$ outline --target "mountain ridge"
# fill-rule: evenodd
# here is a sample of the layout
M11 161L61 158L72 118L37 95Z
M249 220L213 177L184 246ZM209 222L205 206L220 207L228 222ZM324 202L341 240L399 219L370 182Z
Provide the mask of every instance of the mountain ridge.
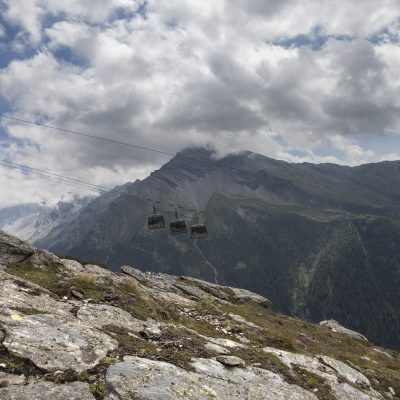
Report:
M277 311L316 321L323 319L334 319L387 346L400 348L400 300L393 288L393 283L400 286L400 256L396 249L400 244L399 224L400 218L400 165L398 161L369 164L353 167L324 164L294 164L269 158L248 152L215 160L211 152L191 149L174 158L144 180L127 184L117 190L95 199L70 221L53 229L50 234L35 243L56 253L72 255L117 267L123 264L138 265L145 270L191 276L215 282L215 269L220 283L238 286L270 296ZM157 199L163 203L183 204L188 208L199 208L204 210L203 218L208 227L210 240L194 243L188 237L174 238L166 232L149 232L146 227L146 219L151 210L147 198ZM346 279L362 269L367 285L352 278L354 297L349 299ZM369 292L379 300L367 310L363 304L370 304ZM328 280L334 282L335 299L331 294ZM351 311L350 315L346 310L345 303ZM385 241L394 245L386 246Z

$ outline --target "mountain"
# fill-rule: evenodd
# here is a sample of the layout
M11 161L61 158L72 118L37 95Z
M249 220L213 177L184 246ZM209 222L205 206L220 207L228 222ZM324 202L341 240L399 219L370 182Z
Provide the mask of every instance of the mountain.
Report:
M226 285L242 287L269 297L277 311L314 321L333 319L365 335L378 344L400 349L400 162L383 162L352 167L330 164L288 163L248 152L216 160L208 150L190 149L179 154L144 180L126 184L94 200L66 223L56 227L46 236L34 243L58 254L66 254L107 264L114 268L124 264L137 265L146 270L181 275L187 275ZM208 227L210 239L202 241L192 241L187 237L171 237L167 231L149 231L146 226L147 216L151 211L147 198L159 199L164 210L173 211L166 205L173 203L204 210L203 218Z
M29 203L20 205L8 207L0 209L0 228L23 239L29 240L34 235L36 230L35 225L38 218L45 213L49 212L50 208L44 205L35 203Z
M30 203L0 209L0 229L26 240L33 242L47 235L55 227L67 222L71 219L86 205L93 199L90 197L82 197L72 194L65 194L53 208L44 204Z
M359 334L331 321L324 321L318 325L275 313L268 299L246 290L214 284L189 277L144 272L129 266L123 266L118 273L98 266L60 258L0 231L0 400L34 400L180 400L184 399L201 400L225 399L230 400L341 400L358 399L369 400L400 399L400 353L378 347Z

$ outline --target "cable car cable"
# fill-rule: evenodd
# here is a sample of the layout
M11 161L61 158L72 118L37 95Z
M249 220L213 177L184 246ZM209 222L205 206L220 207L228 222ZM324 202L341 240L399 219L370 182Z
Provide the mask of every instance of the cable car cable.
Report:
M78 180L61 175L52 173L48 171L38 169L15 163L10 162L7 160L0 160L0 166L8 168L27 170L26 172L30 173L34 173L43 179L47 178L53 181L56 179L57 182L66 184L73 187L85 189L98 192L99 191L103 191L102 196L105 196L115 194L125 197L133 198L137 199L137 197L126 193L117 193L117 189L111 189L89 183L84 181ZM175 212L166 210L160 209L160 211L171 214L175 214ZM186 215L180 214L187 219L196 219Z
M52 129L66 133L69 133L82 136L88 137L93 139L105 141L113 143L127 146L135 148L139 150L143 150L151 152L154 152L171 156L175 156L175 154L160 150L137 145L130 143L119 141L103 137L81 132L76 131L57 127L49 125L36 122L14 117L3 115L5 114L0 114L0 118L12 120L29 124L35 125Z
M7 160L0 160L3 163L9 164L18 167L22 169L34 170L40 172L57 177L64 179L66 179L79 183L90 186L92 186L99 189L106 190L110 190L110 189L100 186L96 185L76 179L67 177L47 171L35 168L30 167L25 165L18 164Z
M53 182L55 182L67 185L76 189L78 188L83 189L85 189L93 192L96 190L92 187L90 187L67 180L63 180L60 178L53 177L39 172L33 171L26 171L29 173L34 173L41 179L47 179ZM13 169L21 169L20 167L14 166L7 164L5 164L0 161L0 167L6 168L8 169L12 168ZM96 192L98 193L97 189Z
M130 143L110 139L103 137L85 133L62 128L27 120L2 114L0 114L0 118L16 121L48 128L67 133L88 137L90 138L104 141L127 146L141 150L172 156L177 156L177 153L172 153L157 149L137 145ZM233 170L244 172L248 174L268 176L270 175L260 170L256 172L235 167L230 164L226 163L219 165L218 169L226 167L232 171ZM288 180L296 185L300 185L326 190L328 189L324 186L303 182L296 182L292 180ZM329 189L333 193L348 195L351 194L367 198L365 195L355 192L348 192ZM210 161L206 160L201 160L197 158L179 154L179 156L192 160L200 162L205 162L214 165L216 165Z

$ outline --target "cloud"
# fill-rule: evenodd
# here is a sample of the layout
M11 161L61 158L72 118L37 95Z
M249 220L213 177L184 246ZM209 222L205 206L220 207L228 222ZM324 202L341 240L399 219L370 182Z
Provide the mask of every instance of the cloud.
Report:
M76 0L57 2L46 0L3 0L5 8L3 20L20 31L9 39L9 46L19 46L21 54L0 71L0 92L9 106L8 110L12 115L174 153L188 146L206 146L216 149L219 155L246 149L274 157L297 161L356 163L383 159L384 155L363 147L363 138L393 135L399 132L399 87L400 47L394 39L398 33L400 6L397 1L385 0L378 5L372 0L333 3L308 0L262 1L241 0L206 2L169 0L163 1L104 0L90 6ZM8 141L0 145L2 157L35 167L51 170L102 185L112 185L144 176L167 160L164 156L50 131L46 129L2 121ZM22 183L27 177L8 173L0 189L11 179ZM37 181L31 192L43 186L48 198L53 196L51 187ZM328 156L317 155L317 149L325 145L333 151ZM11 202L24 197L21 189ZM298 34L311 40L298 41Z
M51 18L55 19L62 18L68 18L68 20L77 20L92 24L99 24L103 23L119 9L126 9L134 12L144 3L139 0L99 0L95 2L84 2L77 0L64 0L61 2L57 2L50 0L3 0L5 10L3 17L8 23L20 26L27 35L29 41L35 44L39 43L43 36L44 25L48 22L47 19Z

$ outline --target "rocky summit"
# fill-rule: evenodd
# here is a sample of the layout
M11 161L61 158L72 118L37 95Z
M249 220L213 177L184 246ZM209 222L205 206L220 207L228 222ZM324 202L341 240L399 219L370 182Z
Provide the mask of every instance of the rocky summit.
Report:
M100 266L61 258L0 231L0 400L75 400L105 399L110 400L176 400L181 399L202 400L233 399L237 400L388 399L400 398L400 356L398 352L377 347L363 336L332 321L314 324L276 313L270 309L271 302L266 298L246 290L217 285L193 278L141 271L131 266L123 266L117 273Z

